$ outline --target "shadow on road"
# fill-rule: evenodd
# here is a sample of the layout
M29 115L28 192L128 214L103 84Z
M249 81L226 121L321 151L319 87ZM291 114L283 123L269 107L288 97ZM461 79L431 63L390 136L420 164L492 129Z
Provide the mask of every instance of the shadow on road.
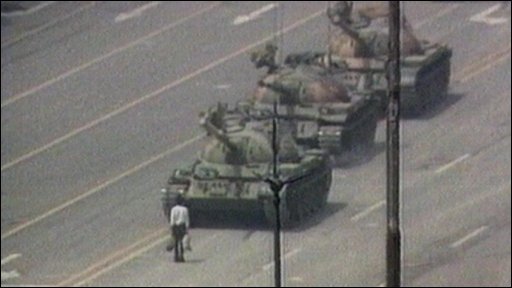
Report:
M445 97L438 101L432 103L419 112L403 114L402 120L428 120L433 118L439 115L459 101L465 96L461 93L450 93Z
M386 147L386 142L376 142L372 148L359 151L354 151L341 156L337 156L332 158L332 167L335 169L348 169L360 166L365 164L369 162L376 156L385 151Z
M237 230L260 231L273 231L273 227L266 220L263 212L244 213L236 212L223 212L221 213L204 213L193 215L191 222L192 228L213 229L226 229ZM314 214L310 217L305 219L300 223L288 228L283 228L283 231L298 232L306 230L320 224L325 219L335 214L347 206L345 203L327 203L324 209ZM250 233L247 237L250 237Z

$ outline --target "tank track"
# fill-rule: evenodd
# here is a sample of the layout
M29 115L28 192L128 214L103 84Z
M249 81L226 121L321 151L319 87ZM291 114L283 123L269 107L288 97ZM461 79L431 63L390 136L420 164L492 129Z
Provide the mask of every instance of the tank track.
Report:
M403 112L407 115L417 115L422 113L430 106L443 100L447 96L451 72L450 69L450 57L443 57L438 60L423 68L418 73L414 90L417 94L416 96L417 102L413 104Z

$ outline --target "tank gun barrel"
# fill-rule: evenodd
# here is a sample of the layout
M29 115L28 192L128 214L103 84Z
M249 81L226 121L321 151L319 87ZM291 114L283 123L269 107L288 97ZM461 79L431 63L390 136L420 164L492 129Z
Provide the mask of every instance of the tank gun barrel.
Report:
M263 87L265 87L274 91L278 93L279 94L283 94L289 96L293 94L293 92L294 92L292 88L286 85L284 85L279 81L266 81L264 80L259 82L259 84Z

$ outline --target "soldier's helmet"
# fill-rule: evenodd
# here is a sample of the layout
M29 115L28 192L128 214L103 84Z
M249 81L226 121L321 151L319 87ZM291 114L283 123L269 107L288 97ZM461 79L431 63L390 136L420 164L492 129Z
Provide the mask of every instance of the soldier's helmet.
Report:
M264 48L260 49L257 50L251 53L250 58L251 62L257 67L255 68L268 67L273 67L276 65L275 60L276 53L278 48L275 44L269 43L270 44L266 44Z
M335 24L338 23L343 20L348 21L349 21L350 18L352 13L353 6L353 2L351 1L337 1L333 6L329 6L327 10L327 15L331 21L331 22Z

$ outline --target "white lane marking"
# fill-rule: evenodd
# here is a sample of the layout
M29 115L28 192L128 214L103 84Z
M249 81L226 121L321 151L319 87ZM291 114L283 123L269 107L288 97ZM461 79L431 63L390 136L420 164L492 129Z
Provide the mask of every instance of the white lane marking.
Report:
M432 16L428 17L425 19L413 25L413 29L417 29L426 24L430 22L434 22L435 20L436 19L441 17L451 12L461 6L463 4L452 4L446 8L441 10Z
M1 266L2 266L22 256L20 255L22 254L16 253L14 254L12 254L2 259L1 260Z
M11 279L20 277L20 274L15 270L11 270L13 271L3 272L5 271L0 271L1 273L1 278L0 280L3 281ZM2 286L3 288L3 285Z
M440 173L452 167L468 158L470 155L469 153L460 157L445 165L439 168L434 172L436 173Z
M510 195L511 188L511 184L509 183L506 185L500 186L500 189L493 189L493 192L489 193L487 190L483 192L475 197L469 199L461 204L456 205L452 208L446 211L437 214L436 217L437 220L446 219L466 209L469 209L479 204L480 202L487 201L487 198L500 196L505 193Z
M295 277L290 277L289 279L290 281L299 282L304 282L303 278L298 276L293 276Z
M372 228L376 228L381 227L381 225L377 223L368 223L363 226L365 227Z
M451 81L458 82L464 82L479 74L497 64L505 59L510 56L511 48L510 44L490 54L477 57L478 61L473 61L452 75Z
M20 275L16 270L12 270L7 272L2 270L1 273L1 281L3 281L11 279L20 277ZM1 260L1 266L3 266L8 263L22 256L18 253L14 253L16 254L12 254L2 259Z
M299 248L297 248L285 254L282 258L282 260L288 259L289 258L299 253L302 250ZM262 268L265 272L273 267L274 267L275 262L273 261L269 263L264 265Z
M220 90L224 90L228 89L233 85L229 84L218 84L220 85L215 85L215 88Z
M376 210L382 206L383 206L387 203L385 202L387 201L383 200L379 202L366 209L352 217L351 220L355 222L365 217L375 210Z
M508 49L502 53L498 53L497 56L498 58L486 63L486 64L475 69L475 70L468 74L463 76L463 77L458 80L460 83L464 83L476 76L491 68L495 67L500 63L508 59L511 55L511 50L509 45Z
M196 141L197 141L204 137L207 133L202 133L161 153L160 153L141 163L127 170L113 178L90 190L84 193L79 196L68 201L25 223L1 235L1 240L11 236L16 233L45 219L52 215L57 213L63 210L79 201L88 197L117 182L139 170L140 170L157 161L167 156L180 150Z
M482 233L488 229L488 226L483 226L479 228L470 233L464 237L455 242L450 245L451 248L456 248L460 246L466 242L477 236Z
M489 15L495 12L500 9L502 5L498 3L498 4L495 5L489 8L470 17L470 21L482 23L489 25L494 25L506 23L509 19L502 17L490 17Z
M87 278L79 282L72 285L72 287L78 287L83 286L88 283L95 280L102 275L120 266L125 263L130 261L135 258L141 255L155 247L168 241L171 236L164 236L156 241L141 249L136 251L129 255L99 271Z
M58 2L59 1L44 1L37 5L26 10L9 12L3 12L2 11L1 16L6 17L11 17L28 15L36 12L42 9Z
M378 287L386 287L386 283L384 282L382 283L377 286Z
M38 33L60 22L72 17L77 14L92 7L96 4L96 2L92 2L75 10L69 14L63 17L59 18L55 18L54 20L47 23L32 30L22 33L15 37L6 41L0 45L2 49L22 40L28 37Z
M114 110L56 139L15 159L10 162L3 165L0 170L1 172L15 165L47 150L86 130L87 130L119 114L155 97L168 90L192 79L220 65L229 60L238 56L267 42L275 37L288 32L303 25L309 21L319 16L324 10L320 10L292 24L287 27L260 40L244 47L209 64L198 69L193 72L141 97Z
M10 97L5 101L1 103L1 108L2 108L39 91L80 71L85 69L110 57L123 51L144 43L149 39L154 37L183 23L212 9L220 4L220 1L183 18L175 22L171 23L136 40L120 47L114 49L108 53L86 62L68 71L27 90L19 93Z
M93 281L101 276L134 259L137 258L155 247L168 241L171 236L164 236L147 245L130 253L124 257L116 261L111 264L80 281L76 283L66 281L68 286L76 287L83 286ZM203 247L216 240L220 234L214 234L208 238L199 245L193 246L200 249ZM57 285L60 286L65 286L63 285Z
M248 14L244 15L240 15L235 18L233 22L233 25L239 25L253 20L257 18L263 14L277 7L279 5L275 3L273 3L263 6L263 7Z
M154 7L158 6L161 2L159 1L153 1L149 3L128 12L121 13L116 17L114 21L117 23L122 22L135 17L139 17L145 11Z
M85 198L116 182L133 173L170 154L177 151L194 142L204 137L207 133L202 133L164 152L159 154L144 162L126 171L112 179L105 182L80 196L52 209L41 215L1 235L1 241L24 229L35 224L48 217ZM119 113L148 99L147 98L156 93L160 93L167 89L171 88L217 66L262 44L276 37L275 35L271 35L260 40L218 60L174 82L167 85L148 95L121 108L109 114L99 119L102 121L115 115L114 112ZM323 14L323 9L306 17L279 31L276 35L287 33L315 18ZM94 125L90 124L78 129L82 131L99 123L101 121L93 121ZM71 133L60 138L63 142L61 138L70 137ZM2 171L5 169L2 166Z
M119 260L120 258L124 258L128 254L133 253L133 251L136 251L145 245L169 236L166 228L161 228L150 233L141 238L127 246L121 248L114 251L110 254L100 260L95 262L79 272L62 281L55 286L60 287L67 287L71 286L75 283L81 281L81 279L87 278L108 266L109 264Z

